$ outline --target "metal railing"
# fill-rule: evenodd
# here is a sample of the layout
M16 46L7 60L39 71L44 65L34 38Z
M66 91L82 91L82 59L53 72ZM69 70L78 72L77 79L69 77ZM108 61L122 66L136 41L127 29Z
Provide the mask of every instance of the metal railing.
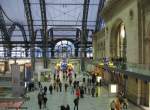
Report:
M135 72L140 74L150 76L150 65L144 64L139 64L127 63L127 71Z
M110 60L110 62L113 62L113 67L113 68L114 68L118 69L132 72L142 75L150 76L150 64L143 64L129 63L125 61L127 60L123 59L112 59L114 60ZM95 60L90 60L86 62L93 64L94 65L99 65L101 61L101 63L104 63L104 69L105 68L112 67L112 66L110 66L106 64L104 62L103 59L93 59Z

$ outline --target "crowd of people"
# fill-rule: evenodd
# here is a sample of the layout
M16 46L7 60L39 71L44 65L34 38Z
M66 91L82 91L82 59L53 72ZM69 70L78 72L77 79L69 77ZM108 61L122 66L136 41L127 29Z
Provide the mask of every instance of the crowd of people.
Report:
M39 109L46 108L47 106L47 100L48 102L47 94L53 95L54 92L69 92L76 97L74 99L72 102L74 103L74 110L78 110L79 108L79 101L87 95L93 97L98 97L99 94L98 91L99 86L102 86L96 80L95 76L90 76L87 78L83 78L82 81L77 80L75 76L74 80L71 76L63 79L64 80L61 80L59 75L57 75L53 81L52 83L52 80L49 84L49 86L42 86L41 82L40 81L38 85L39 87L39 92L37 97L38 101ZM119 94L117 98L110 103L110 106L111 110L118 110L127 109L128 105L127 100L124 96L123 94ZM65 105L60 105L60 110L70 110L70 108L69 104ZM48 91L49 89L49 93Z
M64 92L67 92L68 90L68 86L71 90L71 95L72 93L75 97L74 101L73 99L74 106L74 110L78 110L78 106L80 98L84 98L85 93L87 95L91 95L93 97L97 97L98 95L98 89L95 77L88 77L86 80L84 77L82 81L76 80L76 75L75 73L74 80L73 80L72 76L64 77L63 81L60 80L60 76L59 75L55 76L54 75L53 84L52 81L50 83L48 87L46 86L43 87L40 81L38 85L39 87L39 92L37 98L38 96L38 101L39 109L46 108L47 100L48 102L47 93L48 88L49 90L49 94L53 95L53 92L62 92L64 89ZM70 110L70 107L68 103L67 106L61 105L60 108L62 110Z

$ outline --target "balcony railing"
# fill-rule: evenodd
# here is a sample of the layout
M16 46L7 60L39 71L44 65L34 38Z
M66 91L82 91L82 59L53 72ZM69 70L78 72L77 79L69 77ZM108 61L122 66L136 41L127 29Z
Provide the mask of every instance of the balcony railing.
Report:
M128 63L127 66L127 71L135 72L140 74L150 76L150 63L149 65L147 64L138 64Z
M104 63L105 69L106 68L109 67L115 68L121 70L132 72L133 72L140 75L150 76L150 64L135 64L126 62L126 60L122 58L118 58L120 59L111 59L111 61L108 61L113 63L113 66L112 66L105 64L103 60L104 59L97 59L92 61L93 64L96 65L101 63L99 62Z

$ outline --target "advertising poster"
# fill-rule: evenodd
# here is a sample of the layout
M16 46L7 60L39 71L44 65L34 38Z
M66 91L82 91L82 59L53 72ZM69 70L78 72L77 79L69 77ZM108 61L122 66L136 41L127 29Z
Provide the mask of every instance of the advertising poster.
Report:
M18 96L20 94L19 90L20 92L20 70L19 72L20 68L18 64L12 64L11 66L12 80L12 92L14 96Z

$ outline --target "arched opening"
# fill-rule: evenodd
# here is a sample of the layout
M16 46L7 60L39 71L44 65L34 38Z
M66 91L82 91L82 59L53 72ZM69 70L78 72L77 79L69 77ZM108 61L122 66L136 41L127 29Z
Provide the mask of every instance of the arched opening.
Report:
M21 58L25 58L26 57L25 52L25 48L19 47L14 47L13 49L12 47L11 56L12 57Z
M150 22L147 29L147 37L146 35L144 46L145 44L145 64L150 65L150 55L149 57L150 53Z
M0 46L0 58L4 58L4 47L2 46Z
M122 61L126 61L126 42L127 44L126 39L126 34L125 25L123 21L121 20L117 20L117 21L113 27L112 28L110 42L110 50L111 54L110 52L110 57L114 59L118 59Z
M3 44L0 44L0 58L4 58L4 49ZM0 32L0 42L3 42L3 39L1 29Z
M58 42L57 42L55 46L55 50L54 48L55 52L55 57L64 58L73 57L74 55L74 50L75 48L73 43L69 41L65 40L63 40Z
M93 56L93 47L90 47L85 50L87 51L86 53L87 55L86 54L87 58L92 58Z
M51 58L51 48L48 48L47 51L47 57L50 58Z
M38 47L35 47L35 57L37 58L41 58L42 56L42 49Z

